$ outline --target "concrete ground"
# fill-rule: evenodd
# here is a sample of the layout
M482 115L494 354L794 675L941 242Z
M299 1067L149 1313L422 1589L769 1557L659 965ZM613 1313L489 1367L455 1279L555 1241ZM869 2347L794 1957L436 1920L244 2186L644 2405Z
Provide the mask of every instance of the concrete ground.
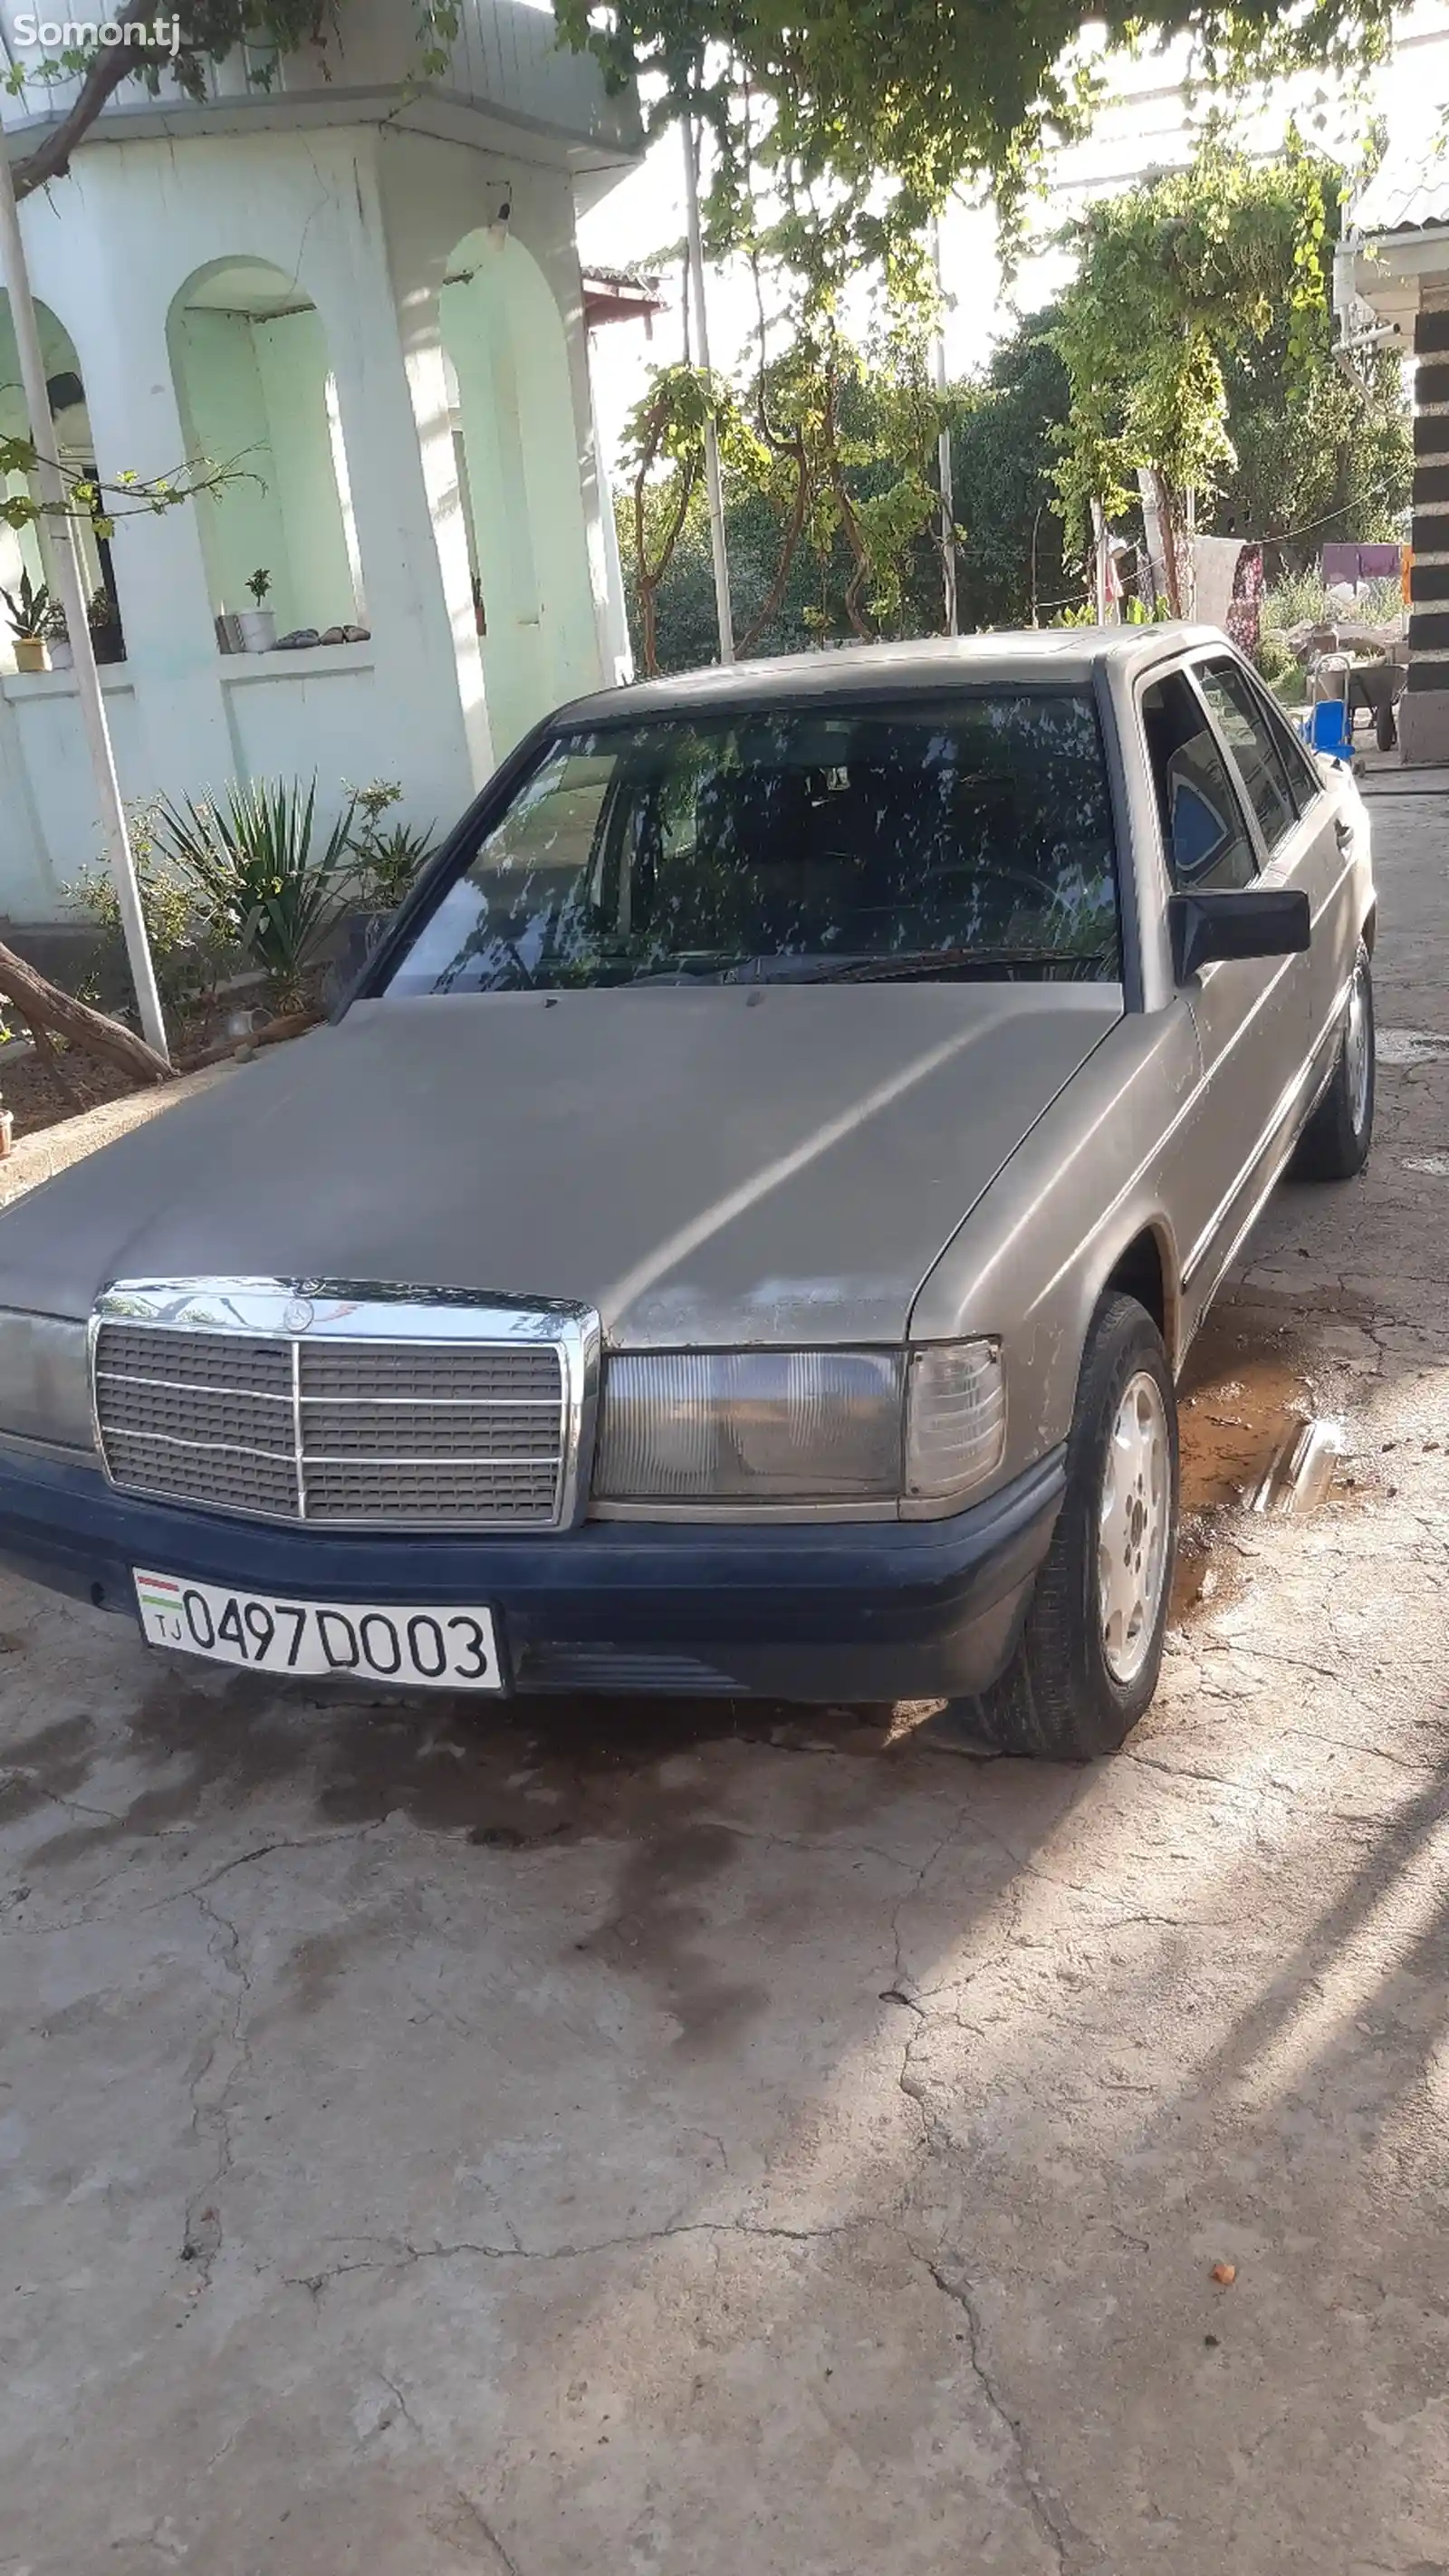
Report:
M1251 1466L1257 1406L1296 1397L1346 1408L1352 1449L1331 1499L1305 1524L1207 1512L1159 1702L1123 1757L1079 1771L972 1760L851 1720L721 1704L327 1705L149 1656L125 1627L9 1584L0 1596L5 1777L0 2005L0 2576L145 2576L167 2562L222 2576L1042 2576L1442 2576L1449 2565L1449 2003L1445 1449L1449 1446L1449 802L1389 794L1376 801L1382 883L1380 1141L1364 1183L1279 1195L1186 1412L1197 1475L1214 1438Z

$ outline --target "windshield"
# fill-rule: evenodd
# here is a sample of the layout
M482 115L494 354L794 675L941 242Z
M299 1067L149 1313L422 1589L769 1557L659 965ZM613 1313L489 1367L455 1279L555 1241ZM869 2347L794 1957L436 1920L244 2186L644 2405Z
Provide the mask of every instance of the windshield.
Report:
M387 981L392 994L755 980L901 980L940 976L1115 978L1120 972L1116 876L1105 766L1095 709L1089 695L1021 692L835 713L790 706L769 714L670 719L559 736L432 908Z

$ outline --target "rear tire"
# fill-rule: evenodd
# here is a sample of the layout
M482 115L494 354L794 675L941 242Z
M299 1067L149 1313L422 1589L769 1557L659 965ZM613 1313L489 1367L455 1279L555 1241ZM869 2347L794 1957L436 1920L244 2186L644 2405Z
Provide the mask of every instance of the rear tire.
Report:
M1040 1571L1016 1655L1004 1676L978 1700L958 1702L960 1716L1006 1754L1080 1762L1116 1751L1149 1705L1158 1680L1176 1550L1178 1494L1178 1425L1172 1376L1160 1333L1136 1300L1111 1291L1099 1306L1086 1344L1067 1455L1065 1495L1050 1548Z
M1374 1017L1370 961L1366 947L1359 944L1347 1013L1330 1082L1303 1129L1291 1166L1293 1177L1323 1181L1346 1180L1362 1172L1368 1160L1372 1141L1375 1089Z

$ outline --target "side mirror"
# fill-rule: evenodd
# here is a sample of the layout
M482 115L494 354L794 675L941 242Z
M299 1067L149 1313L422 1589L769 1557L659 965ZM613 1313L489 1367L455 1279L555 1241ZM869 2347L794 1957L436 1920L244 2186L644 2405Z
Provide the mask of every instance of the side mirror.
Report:
M1300 889L1257 887L1173 894L1168 901L1168 914L1176 979L1181 985L1210 962L1286 956L1310 949L1310 913L1307 893Z

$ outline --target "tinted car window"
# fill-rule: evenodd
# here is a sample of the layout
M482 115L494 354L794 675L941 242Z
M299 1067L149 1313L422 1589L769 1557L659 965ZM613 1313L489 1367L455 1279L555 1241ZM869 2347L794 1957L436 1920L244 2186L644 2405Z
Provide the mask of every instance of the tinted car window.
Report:
M396 993L732 980L876 980L937 975L1116 977L1120 970L1115 848L1101 738L1090 696L1046 691L904 702L864 711L795 707L707 720L681 717L566 734L554 740L425 919L387 984Z
M1204 693L1230 747L1270 852L1298 819L1281 750L1249 684L1234 664L1210 664L1198 673Z
M1195 693L1183 675L1175 672L1154 683L1142 696L1142 716L1163 831L1164 849L1173 883L1180 891L1195 888L1243 888L1254 881L1258 865L1243 809L1225 762Z

